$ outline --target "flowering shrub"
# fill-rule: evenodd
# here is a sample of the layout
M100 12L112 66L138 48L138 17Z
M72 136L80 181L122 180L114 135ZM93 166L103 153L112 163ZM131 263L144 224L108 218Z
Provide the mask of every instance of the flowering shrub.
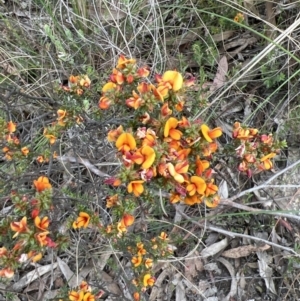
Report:
M210 127L203 119L193 120L190 116L190 108L193 104L193 99L189 95L189 88L196 84L193 78L185 80L178 71L170 70L161 75L155 75L152 81L148 67L138 67L134 59L128 59L121 55L107 82L103 86L97 108L92 109L97 113L117 110L126 116L123 122L109 129L106 139L115 147L116 157L122 163L118 173L107 178L106 205L111 217L109 221L100 220L99 215L83 205L78 206L77 216L70 217L69 228L75 230L87 229L92 223L94 229L99 230L104 238L110 240L115 248L122 251L131 263L134 274L132 278L134 300L140 300L141 294L156 284L152 268L157 260L169 258L173 253L174 248L172 238L163 227L155 233L146 233L144 238L132 231L137 218L144 217L145 223L150 222L145 213L154 207L158 200L172 204L180 203L189 206L203 204L210 208L216 207L220 201L214 167L220 155L234 156L237 171L250 177L260 172L272 169L273 159L286 144L276 140L272 135L260 134L258 129L248 128L237 122L233 125L232 143L224 146L217 139L223 135L221 127ZM45 175L41 175L33 180L30 190L25 193L18 189L11 191L9 198L14 208L14 218L8 217L2 220L0 226L2 247L0 249L0 277L12 278L15 271L25 262L36 262L41 260L47 248L62 248L66 246L67 238L61 235L52 233L49 213L53 208L52 199L54 182ZM40 130L43 141L37 151L31 151L35 146L21 145L17 133L17 124L12 121L0 120L2 152L7 162L28 162L32 160L37 164L46 164L50 161L59 157L53 147L66 131L73 126L77 127L85 123L83 97L88 97L91 81L87 75L71 75L67 86L60 86L60 94L68 100L56 112L55 120ZM101 295L92 293L90 286L84 281L77 290L73 290L68 293L69 300L82 301L94 301Z

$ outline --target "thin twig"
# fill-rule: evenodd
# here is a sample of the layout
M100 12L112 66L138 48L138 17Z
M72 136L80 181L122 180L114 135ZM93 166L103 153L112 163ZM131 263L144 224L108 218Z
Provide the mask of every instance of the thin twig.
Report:
M229 231L213 226L208 223L205 224L205 225L198 222L192 219L187 215L179 210L178 209L178 213L184 217L185 219L198 226L201 228L205 228L209 230L229 236L233 238L238 237L255 240L281 249L289 252L293 254L294 255L299 256L299 255L296 251L291 248L285 247L258 237L248 235Z

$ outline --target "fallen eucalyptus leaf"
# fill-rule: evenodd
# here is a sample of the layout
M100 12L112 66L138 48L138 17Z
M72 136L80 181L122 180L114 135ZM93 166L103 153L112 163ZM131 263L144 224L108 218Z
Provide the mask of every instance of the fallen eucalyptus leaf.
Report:
M206 248L201 251L201 256L204 258L208 258L206 257L212 256L216 254L228 246L228 241L227 237L222 240L218 242L213 244Z

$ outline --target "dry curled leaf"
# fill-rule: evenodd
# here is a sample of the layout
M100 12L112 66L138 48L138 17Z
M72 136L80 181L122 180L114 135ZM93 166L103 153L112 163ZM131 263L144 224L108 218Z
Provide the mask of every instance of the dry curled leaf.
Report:
M269 245L265 244L264 246L260 247L252 245L248 245L239 247L224 251L222 254L223 257L232 258L237 258L246 257L255 252L268 250L270 247Z
M188 256L185 260L185 273L186 278L192 281L192 278L197 276L199 273L199 272L203 271L203 263L200 257L199 258L199 254L196 250L192 255Z
M226 56L223 56L220 60L218 66L217 72L213 81L213 85L210 88L211 93L224 85L226 81L226 77L228 70L228 64Z

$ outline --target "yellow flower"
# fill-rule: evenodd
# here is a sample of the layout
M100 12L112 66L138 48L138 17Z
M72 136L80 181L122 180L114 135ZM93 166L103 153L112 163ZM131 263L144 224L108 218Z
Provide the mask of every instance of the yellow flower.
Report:
M143 169L147 169L151 167L154 162L156 155L154 150L152 147L145 145L147 146L144 146L134 154L133 153L132 160L137 164L142 164L141 167Z
M40 176L38 179L33 181L35 188L37 192L41 192L47 189L51 189L52 187L52 186L49 181L49 179L45 176Z
M142 180L134 180L136 181L132 181L128 184L127 189L128 192L131 193L133 192L136 197L140 196L144 191L144 189L143 185L144 181Z
M184 181L184 176L181 174L185 174L188 172L189 166L188 162L187 161L183 161L181 162L176 164L175 166L171 163L167 163L166 165L167 169L172 177L179 183L183 183Z
M123 152L127 152L136 148L136 142L132 134L128 133L122 133L118 138L115 144L119 151Z
M170 83L172 87L172 90L175 92L181 89L183 84L183 78L181 74L179 72L175 71L167 71L163 74L162 79L165 83L166 82Z
M37 251L31 251L27 253L27 256L29 260L30 258L32 262L36 262L40 260L41 260L42 256L42 253L41 252L37 253L35 252Z
M167 121L164 128L164 137L170 137L175 140L180 140L182 135L182 132L176 129L178 125L178 121L176 118L172 117L167 120Z
M276 155L276 153L271 153L267 155L265 155L262 159L261 157L260 161L263 162L264 168L266 170L268 170L272 168L273 164L271 160L270 159L274 158Z
M201 195L204 194L205 190L206 190L206 186L207 186L204 180L200 177L196 176L192 176L190 179L190 184L187 185L186 189L189 195L192 196L197 192L197 193Z
M150 275L151 274L147 274L143 277L143 281L144 287L151 286L153 286L155 282L155 278Z
M49 142L51 145L55 143L57 138L52 134L47 134L48 131L47 128L45 128L43 134L49 141Z
M84 212L80 212L78 217L77 217L76 221L73 222L73 225L72 225L74 229L83 228L81 227L87 228L88 224L89 226L90 219L90 215L88 213Z
M163 232L161 232L161 233L158 237L162 240L168 240L167 237L168 237L167 233Z
M104 93L112 90L116 90L117 89L117 85L116 84L112 82L109 82L107 83L103 86L102 91Z
M213 142L213 139L220 137L222 134L222 129L219 127L213 129L209 129L209 128L206 124L202 124L201 127L201 131L206 141L211 142Z
M244 19L244 15L241 13L237 13L235 17L234 18L234 22L239 23L241 23Z

